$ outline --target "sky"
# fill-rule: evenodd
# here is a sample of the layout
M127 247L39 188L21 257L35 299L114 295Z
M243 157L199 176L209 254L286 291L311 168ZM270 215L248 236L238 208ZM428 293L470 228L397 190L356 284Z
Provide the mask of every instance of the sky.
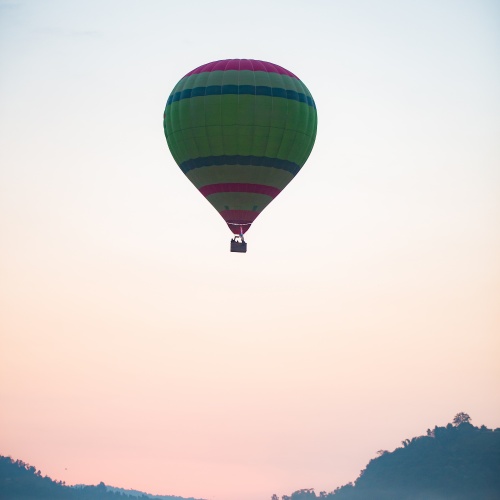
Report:
M156 493L220 500L259 500L305 488L330 491L354 479L379 449L393 450L401 441L450 422L458 411L468 412L474 425L500 426L500 4L492 0L316 0L236 1L0 0L0 454L24 460L66 484L106 484ZM223 220L184 176L171 157L163 134L162 117L168 94L183 75L206 62L230 58L248 58L274 62L295 73L311 91L318 109L318 138L309 160L287 189L264 211L246 235L248 253L229 253L231 234Z

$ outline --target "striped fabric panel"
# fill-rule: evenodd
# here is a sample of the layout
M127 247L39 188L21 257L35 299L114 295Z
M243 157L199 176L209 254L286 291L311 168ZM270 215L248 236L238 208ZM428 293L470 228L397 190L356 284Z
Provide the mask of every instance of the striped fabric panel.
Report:
M202 97L214 95L244 95L267 96L295 100L309 105L315 108L314 100L309 96L294 90L264 86L242 85L226 85L218 86L214 85L212 86L191 88L176 92L168 97L167 106L175 102L193 97Z
M287 90L292 90L305 95L312 99L312 95L303 82L296 78L292 78L286 75L275 73L270 73L259 71L217 71L215 72L194 74L183 78L177 83L171 93L173 95L188 89L193 89L198 87L219 86L230 85L243 86L247 85L259 87L281 88Z
M189 171L186 175L196 188L199 189L205 186L216 183L236 183L259 184L271 186L281 191L286 187L293 178L295 176L287 171L269 167L248 166L236 165L223 165L221 166L209 166Z
M226 210L246 210L260 212L276 198L269 194L246 192L227 191L225 192L216 192L211 194L207 194L205 197L218 212ZM273 192L274 195L277 192Z
M239 183L221 183L217 184L206 185L198 190L206 197L214 194L223 193L246 193L263 194L275 198L280 193L280 189L271 186L259 184Z
M269 167L284 170L294 175L297 174L301 167L297 164L291 161L274 158L252 156L232 155L222 155L220 156L213 156L190 159L180 164L180 168L185 174L194 169L210 166L237 165L247 166L258 166Z
M201 167L210 166L209 162L203 164L201 159L209 158L214 160L212 165L234 165L264 167L270 167L288 172L293 176L297 174L309 155L315 135L315 129L307 130L303 132L287 129L280 122L273 126L264 127L240 125L234 125L191 128L174 132L167 135L167 141L177 163L183 172L187 173Z
M176 85L172 91L174 93L189 88L212 85L248 85L278 87L300 91L310 96L311 94L305 85L298 79L276 73L241 71L218 71L216 72L195 74L181 79Z
M235 70L240 71L244 70L257 71L263 71L273 73L277 73L289 76L294 78L298 78L293 73L278 65L268 62L249 59L231 59L227 60L220 60L205 64L191 71L185 75L186 77L192 75L206 72Z
M238 71L230 70L228 71L217 71L206 73L198 73L182 78L175 86L171 93L171 96L189 89L193 89L199 87L223 86L228 85L244 86L267 87L294 91L303 94L313 100L310 92L301 80L295 77L291 77L284 74L275 73L271 73L263 71Z

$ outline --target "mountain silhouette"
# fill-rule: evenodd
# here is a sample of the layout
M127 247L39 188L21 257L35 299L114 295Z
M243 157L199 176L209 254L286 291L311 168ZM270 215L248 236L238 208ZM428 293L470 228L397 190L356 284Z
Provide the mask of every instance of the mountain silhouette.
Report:
M445 427L436 427L432 430L428 429L426 435L403 440L402 445L392 452L380 450L377 457L371 460L355 481L328 493L323 491L317 496L313 489L303 489L281 497L282 500L311 500L317 498L329 500L500 500L500 428L493 430L487 428L483 425L479 428L471 425L469 415L463 412L456 415L452 422ZM273 495L271 500L279 500L278 495Z
M46 476L42 476L42 472L21 460L14 460L10 457L0 456L0 500L7 500L120 500L197 500L191 497L187 498L175 496L168 496L154 495L134 490L128 490L107 486L102 482L95 486L78 485L74 486L68 486L63 482L53 480Z

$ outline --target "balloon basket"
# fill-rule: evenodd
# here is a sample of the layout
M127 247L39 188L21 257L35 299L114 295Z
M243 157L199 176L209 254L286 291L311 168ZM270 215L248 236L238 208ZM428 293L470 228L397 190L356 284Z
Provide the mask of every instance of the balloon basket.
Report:
M247 249L247 244L242 237L236 237L231 240L231 244L230 251L233 252L246 253Z

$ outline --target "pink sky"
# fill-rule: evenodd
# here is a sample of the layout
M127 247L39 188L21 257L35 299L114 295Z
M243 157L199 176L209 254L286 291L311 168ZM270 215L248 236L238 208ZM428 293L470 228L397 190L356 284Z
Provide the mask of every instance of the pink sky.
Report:
M365 3L297 3L284 24L274 22L284 4L257 2L252 12L235 7L248 22L234 24L226 1L193 7L151 1L146 9L135 4L88 2L0 2L0 187L0 453L29 462L53 478L70 483L104 483L156 493L224 500L258 500L308 487L329 491L354 479L379 449L394 449L403 440L450 421L457 412L469 412L474 424L500 428L500 224L498 6L488 0L466 4L425 2L403 8L399 2ZM228 57L249 57L272 61L301 76L318 105L319 125L316 147L304 169L248 232L248 254L229 254L229 231L220 217L184 178L168 152L161 125L162 109L173 86L183 74L205 62ZM270 36L255 37L255 25ZM306 14L317 21L304 26Z

